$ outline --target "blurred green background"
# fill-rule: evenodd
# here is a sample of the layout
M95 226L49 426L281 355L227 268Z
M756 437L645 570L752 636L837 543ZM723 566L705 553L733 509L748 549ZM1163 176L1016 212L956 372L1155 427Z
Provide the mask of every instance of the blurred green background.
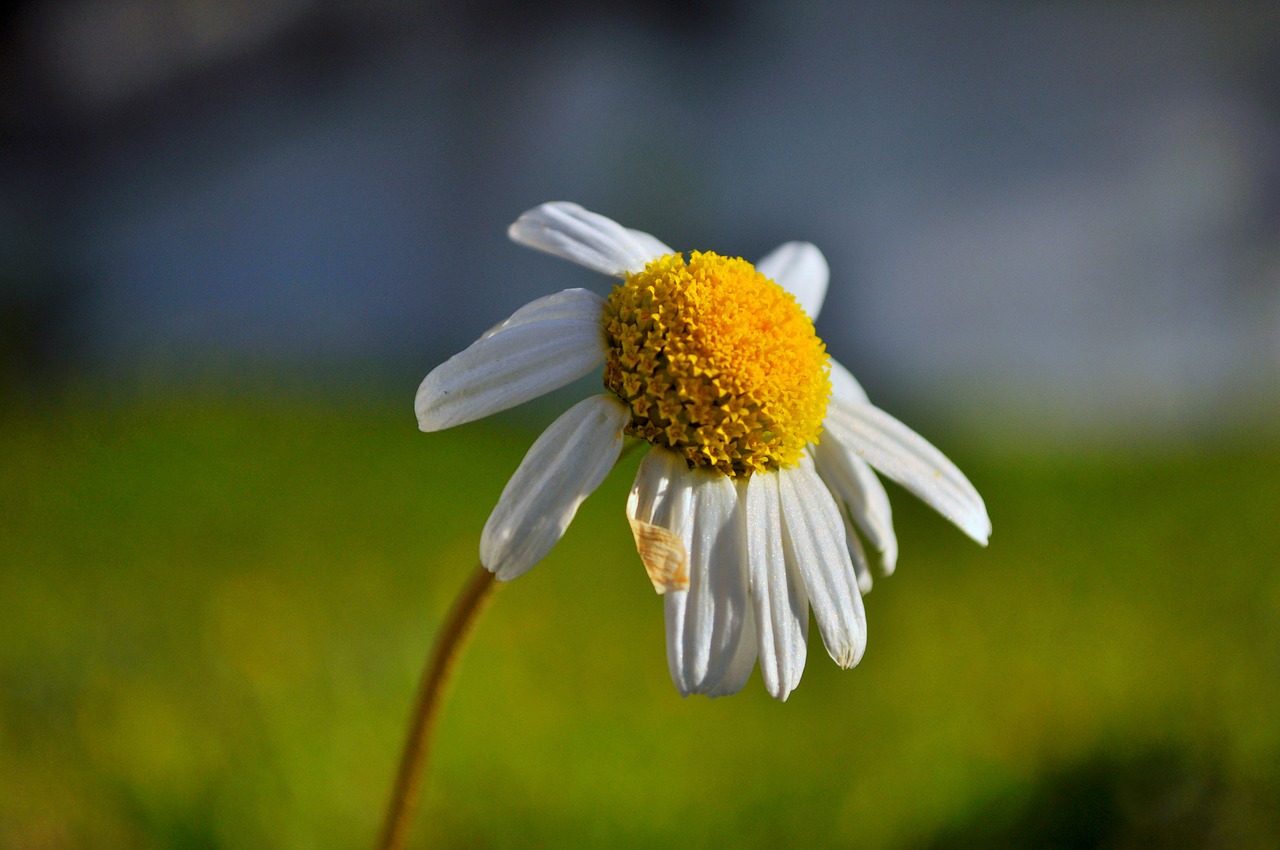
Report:
M899 571L868 594L869 650L858 669L839 671L813 634L803 683L784 705L768 698L755 675L741 695L717 700L678 697L666 673L661 608L635 556L622 508L637 456L621 464L583 508L563 543L535 571L502 589L479 626L445 710L414 844L425 847L633 846L1084 847L1274 847L1280 839L1280 612L1279 443L1241 436L1154 450L1012 451L923 428L960 463L986 497L996 530L984 551L897 489L892 492L902 550ZM204 391L109 400L87 394L18 410L0 420L0 599L0 847L342 848L368 845L377 829L420 665L449 602L473 568L483 519L535 433L516 425L478 424L431 436L417 433L407 405Z

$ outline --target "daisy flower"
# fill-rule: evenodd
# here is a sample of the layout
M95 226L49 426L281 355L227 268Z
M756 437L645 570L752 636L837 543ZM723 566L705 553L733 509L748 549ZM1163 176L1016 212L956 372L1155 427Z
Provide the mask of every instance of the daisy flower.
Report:
M541 433L512 477L482 531L480 562L500 580L515 579L545 557L617 460L627 436L649 443L625 507L641 560L656 591L664 596L668 667L680 694L726 695L741 690L758 660L765 688L782 700L797 686L805 662L810 608L828 654L843 668L858 664L866 644L866 624L862 596L871 586L870 548L883 575L893 572L898 552L889 501L876 471L912 492L984 546L992 529L983 501L966 477L930 443L874 405L849 371L829 357L813 326L826 292L830 269L812 243L788 242L753 264L711 252L678 253L656 238L570 203L553 202L526 212L508 230L512 240L620 279L607 298L584 289L569 289L532 301L427 375L416 392L415 409L421 431L438 431L492 414L550 392L602 366L605 392L578 402Z

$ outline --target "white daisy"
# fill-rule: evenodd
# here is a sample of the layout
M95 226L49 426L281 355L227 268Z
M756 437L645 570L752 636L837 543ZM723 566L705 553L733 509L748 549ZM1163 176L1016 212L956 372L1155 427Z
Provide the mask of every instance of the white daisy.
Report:
M930 443L871 403L853 375L828 356L812 325L823 303L830 270L821 252L810 243L785 243L755 265L709 252L680 255L657 239L573 204L555 201L526 212L508 229L512 240L621 279L607 299L585 289L570 289L530 302L428 375L417 392L415 408L421 431L435 431L487 416L554 390L604 365L605 392L575 404L544 431L509 481L482 533L480 561L501 580L513 579L533 567L560 539L580 505L612 468L628 435L654 446L641 463L626 506L637 548L654 587L665 599L668 664L679 693L730 694L742 688L758 658L766 689L782 700L797 686L804 665L810 607L827 651L841 667L853 667L862 656L867 636L862 596L872 585L863 539L877 552L881 573L892 573L898 552L887 495L873 468L911 491L984 546L992 529L983 501L966 477Z

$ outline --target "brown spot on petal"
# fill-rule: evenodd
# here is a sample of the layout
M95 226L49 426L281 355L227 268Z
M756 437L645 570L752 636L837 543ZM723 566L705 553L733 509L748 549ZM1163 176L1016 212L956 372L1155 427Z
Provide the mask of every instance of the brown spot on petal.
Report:
M688 589L689 581L687 554L681 540L665 528L636 519L629 519L639 554L656 592L661 595L670 590L682 591Z

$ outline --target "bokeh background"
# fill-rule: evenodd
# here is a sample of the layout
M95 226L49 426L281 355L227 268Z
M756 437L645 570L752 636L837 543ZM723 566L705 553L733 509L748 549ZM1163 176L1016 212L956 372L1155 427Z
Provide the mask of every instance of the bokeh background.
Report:
M1280 195L1280 7L1273 3L751 3L269 0L39 0L10 6L0 39L0 848L341 848L368 845L377 829L421 662L450 600L474 566L482 522L537 430L592 380L507 415L432 436L417 433L410 401L423 374L525 301L570 285L605 291L608 281L507 243L506 224L543 200L572 199L677 246L756 257L786 239L815 241L832 265L832 290L817 329L873 396L955 458L985 496L995 527L985 551L894 488L901 568L867 596L870 648L856 671L838 671L813 635L804 681L785 705L769 700L757 678L728 700L679 699L666 674L660 607L633 551L622 507L637 458L616 468L545 563L499 595L478 630L444 714L414 846L1013 848L1280 847Z

